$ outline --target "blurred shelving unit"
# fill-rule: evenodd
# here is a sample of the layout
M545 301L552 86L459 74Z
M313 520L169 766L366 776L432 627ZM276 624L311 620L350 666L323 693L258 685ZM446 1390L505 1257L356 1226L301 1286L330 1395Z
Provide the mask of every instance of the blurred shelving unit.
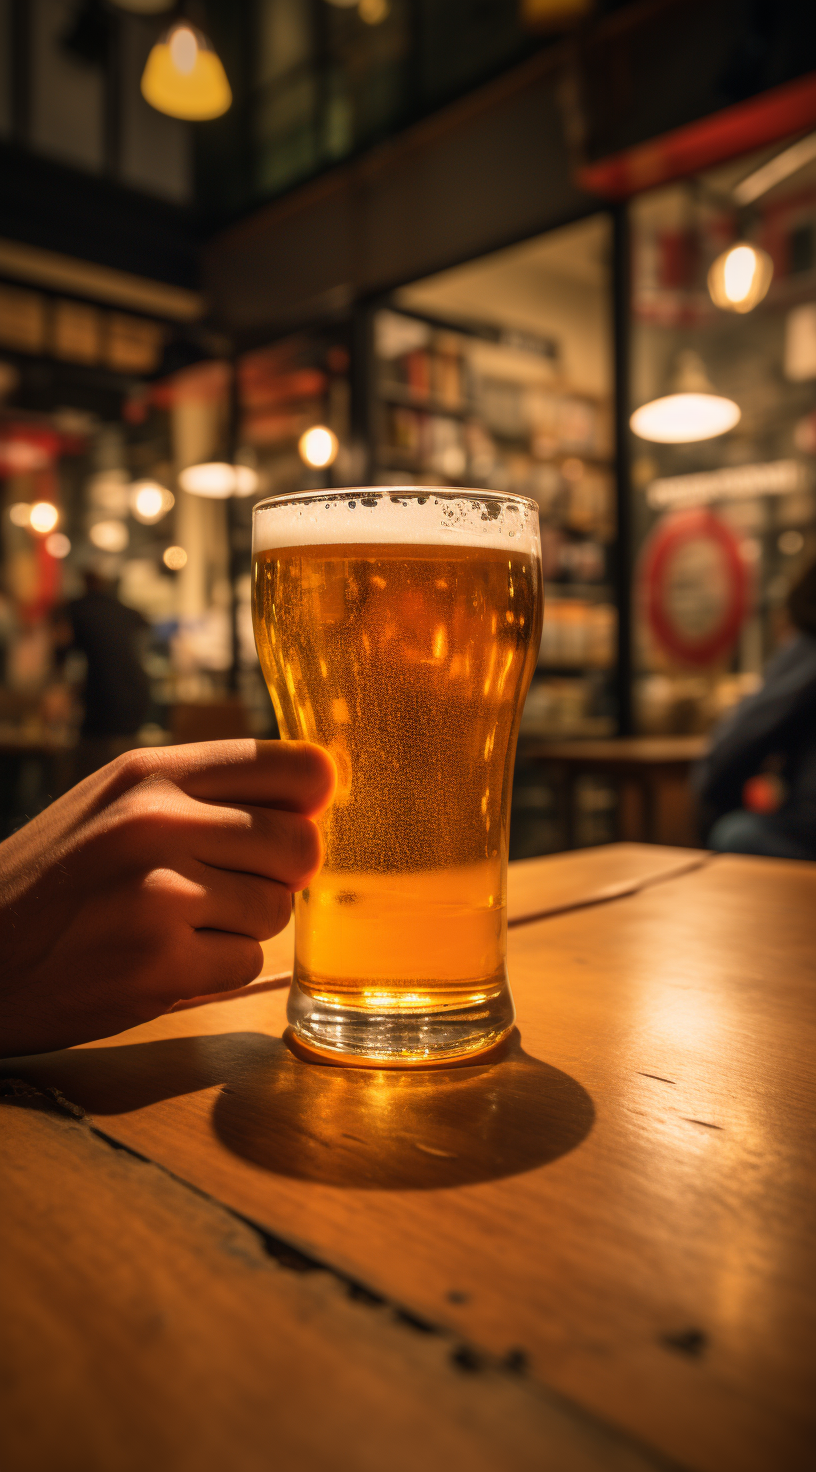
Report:
M540 509L547 613L535 680L525 710L523 733L538 736L605 736L615 730L613 681L616 658L616 616L612 597L611 564L615 535L615 516L611 414L609 399L571 386L565 379L557 340L494 325L444 321L388 307L376 313L374 326L375 384L373 475L378 484L436 484L513 492L534 498Z

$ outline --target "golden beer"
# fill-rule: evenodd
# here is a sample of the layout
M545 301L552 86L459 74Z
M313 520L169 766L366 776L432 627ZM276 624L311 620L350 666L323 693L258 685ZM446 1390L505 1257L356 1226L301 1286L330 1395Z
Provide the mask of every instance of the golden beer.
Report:
M296 900L296 961L288 1018L302 1042L324 1054L383 1065L461 1056L491 1046L513 1026L513 1007L506 976L506 874L509 807L518 724L540 642L542 597L537 509L522 498L474 492L373 490L306 494L270 500L255 508L253 614L257 647L283 738L311 740L329 749L339 773L336 799L320 821L326 854L320 874Z

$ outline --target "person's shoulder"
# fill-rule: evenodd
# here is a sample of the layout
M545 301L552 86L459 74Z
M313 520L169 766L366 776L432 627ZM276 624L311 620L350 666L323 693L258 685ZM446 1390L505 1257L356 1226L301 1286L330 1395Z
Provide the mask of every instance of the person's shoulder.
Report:
M806 632L798 632L783 652L787 655L787 662L789 666L813 665L816 669L816 636Z
M782 682L787 683L791 680L808 682L811 677L816 682L816 637L807 633L799 632L779 650L775 653L766 666L762 687L764 691L772 690Z

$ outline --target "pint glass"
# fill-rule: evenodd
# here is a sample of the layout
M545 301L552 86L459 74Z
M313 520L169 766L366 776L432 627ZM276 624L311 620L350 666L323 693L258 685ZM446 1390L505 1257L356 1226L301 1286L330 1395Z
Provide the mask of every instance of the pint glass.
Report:
M510 1031L515 1014L506 971L506 867L513 764L521 712L536 661L541 633L542 589L537 506L522 497L485 492L413 487L301 493L269 499L255 506L253 524L253 619L258 652L283 737L317 742L332 754L338 774L336 797L320 821L325 857L320 873L295 900L295 964L287 1017L305 1048L340 1062L403 1066L464 1057L490 1047Z

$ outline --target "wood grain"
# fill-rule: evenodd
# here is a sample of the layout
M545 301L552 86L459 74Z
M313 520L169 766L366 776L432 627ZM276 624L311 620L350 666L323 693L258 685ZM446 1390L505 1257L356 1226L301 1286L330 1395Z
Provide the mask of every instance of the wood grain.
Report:
M301 1472L335 1469L447 1472L464 1464L478 1472L608 1472L658 1472L658 1464L643 1452L529 1386L519 1374L480 1364L455 1342L400 1323L389 1306L352 1301L345 1285L326 1272L293 1271L267 1255L255 1231L157 1169L95 1139L87 1126L38 1112L22 1100L1 1104L0 1148L5 1194L0 1224L4 1286L3 1334L0 1338L4 1465L21 1472Z
M510 959L522 1041L497 1065L410 1075L323 1068L299 1062L279 1043L286 997L273 991L172 1015L103 1044L14 1064L15 1071L57 1086L93 1110L103 1128L308 1252L498 1356L523 1349L534 1377L678 1462L705 1472L791 1472L811 1466L815 1303L812 1265L816 892L816 865L725 858L612 902L511 930Z

